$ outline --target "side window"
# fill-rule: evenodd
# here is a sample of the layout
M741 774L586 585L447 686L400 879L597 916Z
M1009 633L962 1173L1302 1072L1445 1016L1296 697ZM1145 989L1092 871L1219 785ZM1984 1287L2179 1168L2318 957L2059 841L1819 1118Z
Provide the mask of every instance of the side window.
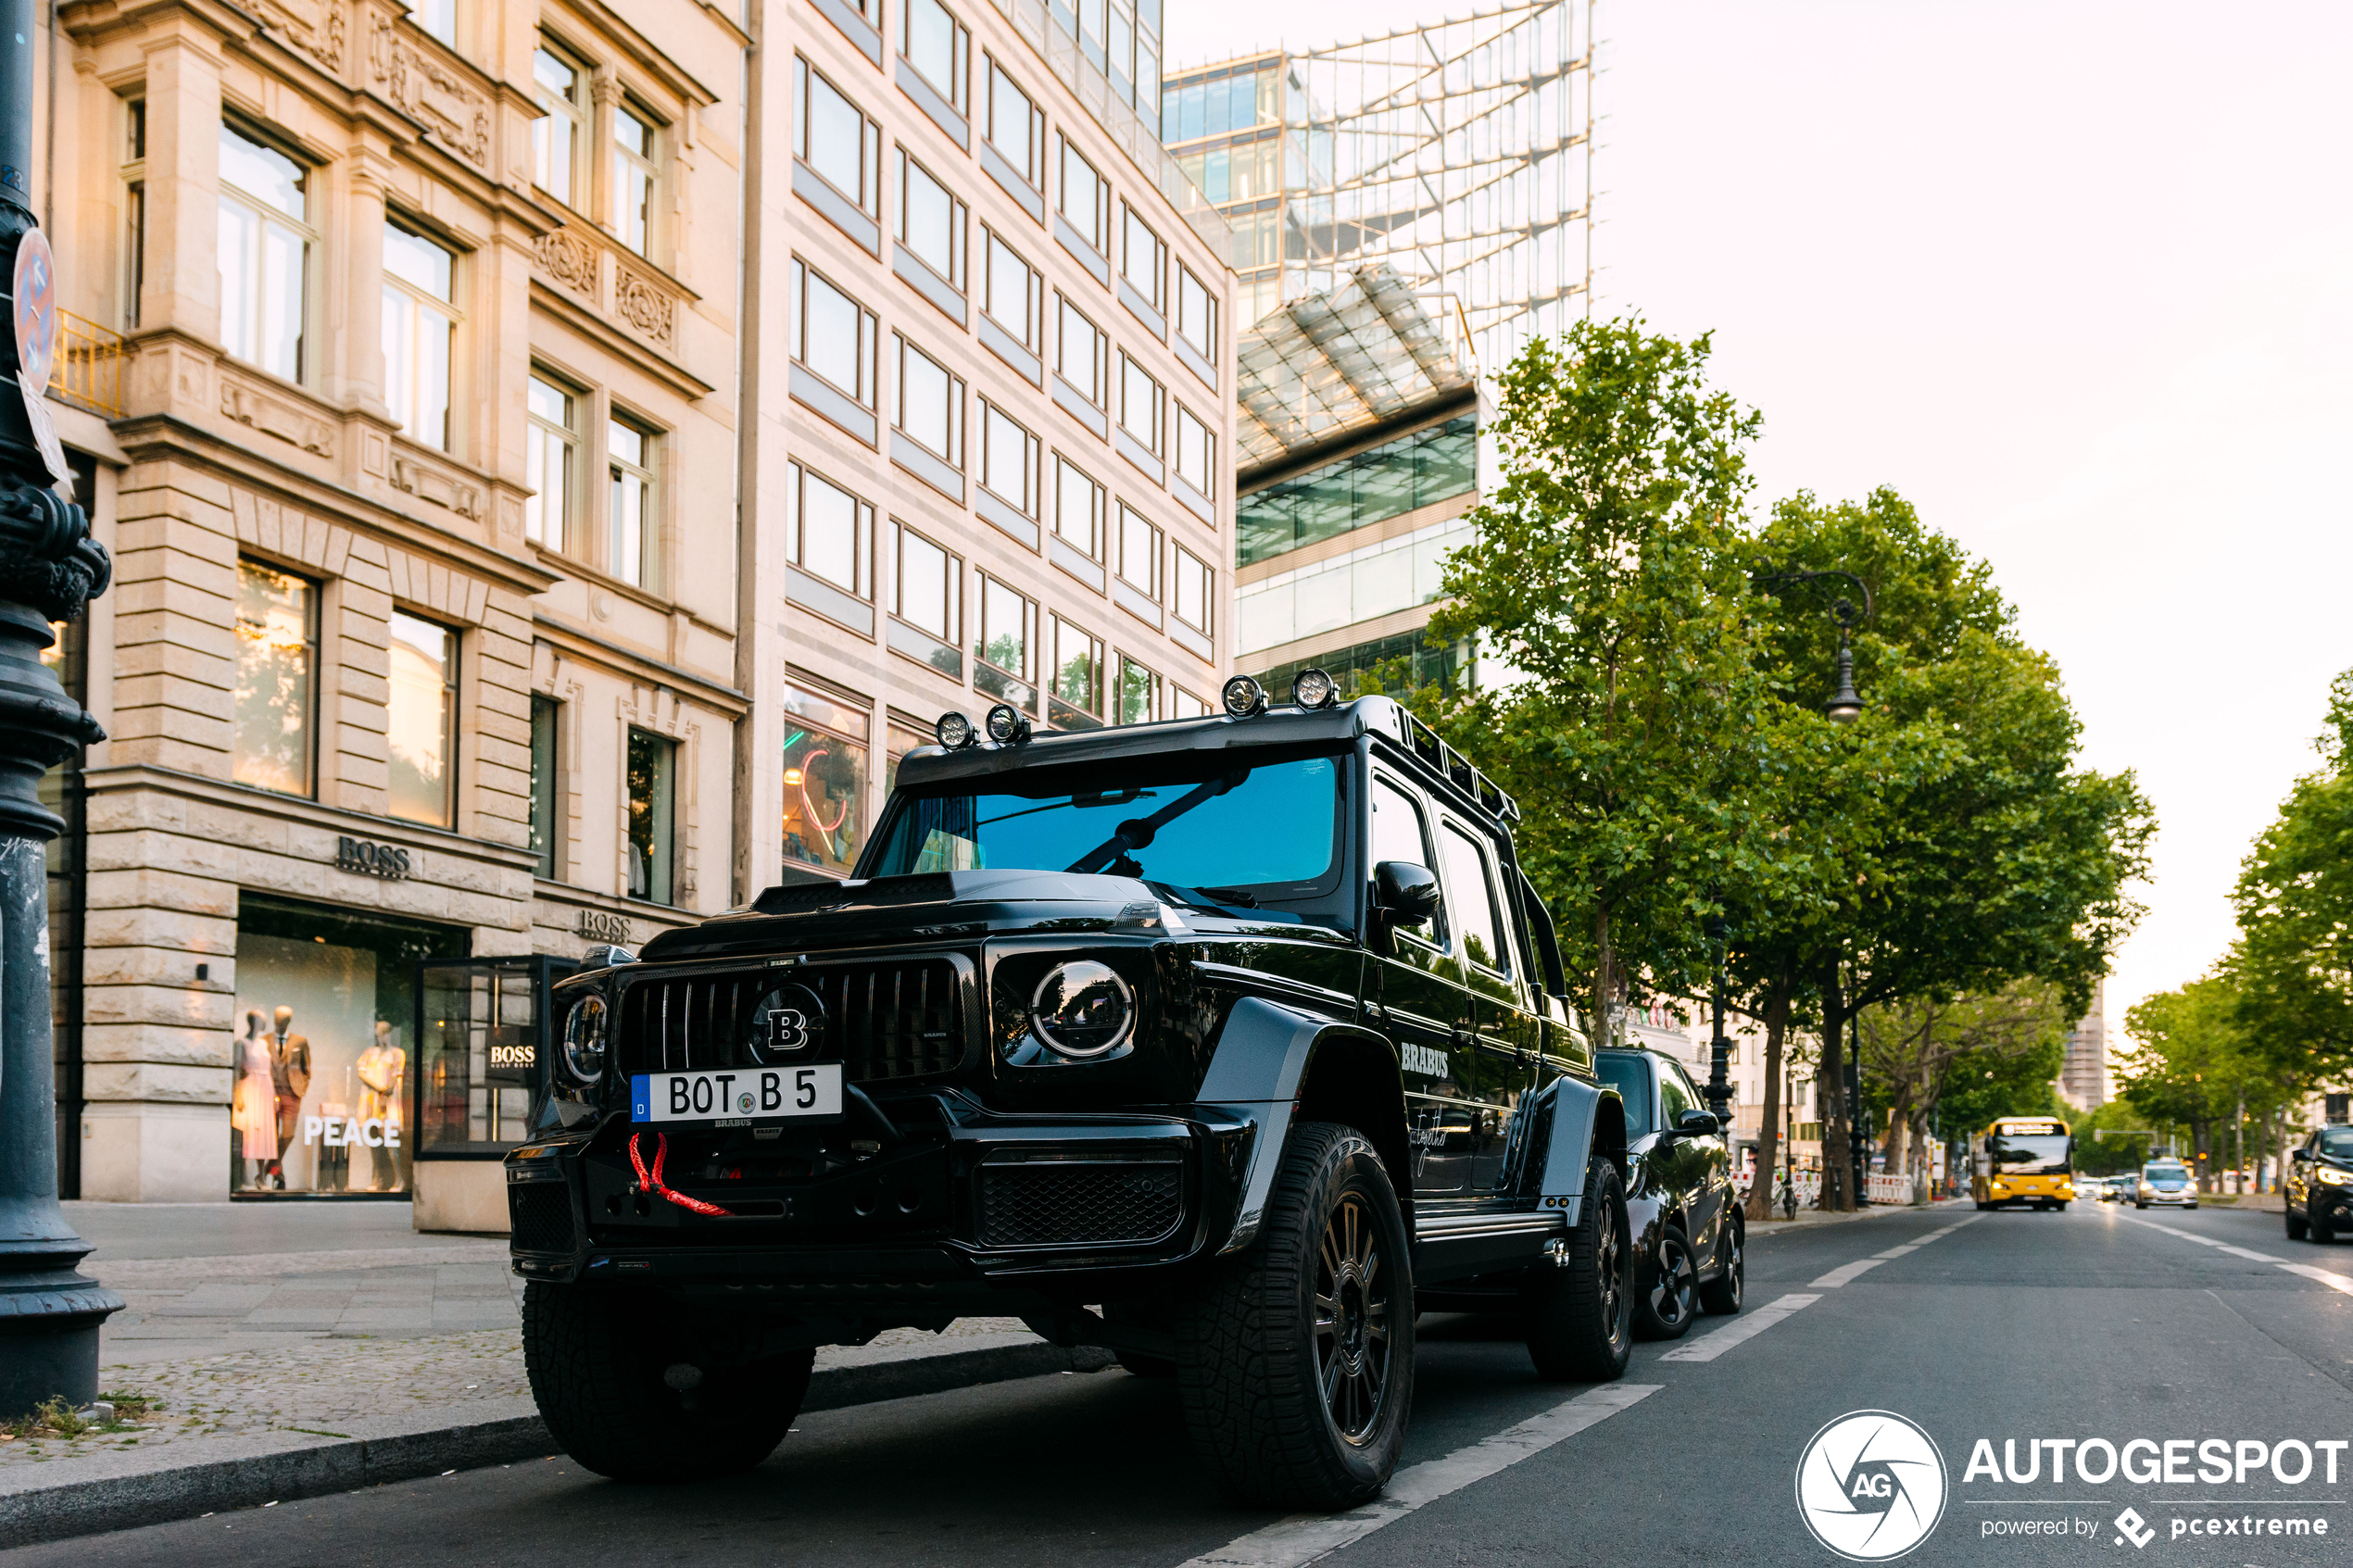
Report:
M1504 926L1499 916L1492 877L1480 847L1460 827L1449 821L1441 831L1441 852L1445 861L1444 876L1454 915L1454 926L1464 936L1465 957L1490 970L1509 975L1512 968L1510 950L1501 935Z
M1660 1123L1663 1128L1672 1128L1683 1112L1698 1108L1680 1071L1673 1063L1661 1063L1658 1074L1660 1103Z
M1370 854L1365 874L1369 883L1372 868L1390 859L1433 867L1422 816L1412 797L1388 779L1376 774L1371 794ZM1443 907L1427 933L1405 928L1404 935L1434 940L1444 946L1449 911Z

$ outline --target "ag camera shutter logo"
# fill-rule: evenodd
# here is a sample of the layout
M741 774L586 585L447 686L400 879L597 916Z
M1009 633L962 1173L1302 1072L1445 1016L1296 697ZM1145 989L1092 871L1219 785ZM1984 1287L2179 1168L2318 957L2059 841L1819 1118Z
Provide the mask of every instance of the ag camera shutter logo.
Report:
M1885 1411L1860 1411L1835 1419L1815 1434L1804 1449L1795 1476L1796 1499L1801 1516L1817 1541L1840 1557L1853 1562L1878 1562L1901 1557L1928 1537L1941 1519L1947 1500L1948 1480L1941 1452L1926 1432L1906 1417Z

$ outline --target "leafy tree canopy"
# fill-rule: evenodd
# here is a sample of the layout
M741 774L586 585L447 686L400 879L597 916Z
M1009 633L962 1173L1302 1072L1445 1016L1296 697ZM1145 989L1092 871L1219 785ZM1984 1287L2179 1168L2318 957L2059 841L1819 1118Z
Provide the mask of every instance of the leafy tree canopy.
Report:
M2353 671L2347 671L2334 684L2327 727L2318 743L2324 767L2298 781L2275 820L2246 856L2233 896L2243 937L2233 965L2239 984L2238 1020L2271 1059L2300 1064L2306 1076L2340 1078L2353 1070Z

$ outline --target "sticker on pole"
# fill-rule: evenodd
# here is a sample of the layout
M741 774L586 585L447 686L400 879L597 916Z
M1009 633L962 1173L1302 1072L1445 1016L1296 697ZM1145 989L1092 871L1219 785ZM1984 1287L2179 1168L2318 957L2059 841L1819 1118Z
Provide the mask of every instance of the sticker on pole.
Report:
M55 257L43 232L31 228L20 238L15 260L12 287L12 315L19 380L30 395L37 395L47 387L53 367L57 330Z
M1846 1561L1875 1562L1899 1558L1927 1538L1940 1520L1947 1499L1947 1476L1939 1449L1922 1428L1901 1415L1882 1411L1861 1411L1843 1416L1822 1427L1806 1445L1796 1473L1796 1501L1806 1526L1821 1545Z

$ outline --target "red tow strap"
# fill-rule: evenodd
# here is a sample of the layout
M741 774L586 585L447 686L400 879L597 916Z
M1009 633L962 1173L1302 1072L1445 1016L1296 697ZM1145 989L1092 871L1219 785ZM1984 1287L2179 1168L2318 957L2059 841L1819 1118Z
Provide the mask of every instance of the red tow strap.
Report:
M631 1160L643 1188L693 1212L710 1216L732 1216L732 1210L678 1192L663 1184L662 1173L667 1147L666 1135L657 1133L657 1151L649 1170L640 1152L639 1142L643 1135L639 1133L632 1135L629 1148Z

